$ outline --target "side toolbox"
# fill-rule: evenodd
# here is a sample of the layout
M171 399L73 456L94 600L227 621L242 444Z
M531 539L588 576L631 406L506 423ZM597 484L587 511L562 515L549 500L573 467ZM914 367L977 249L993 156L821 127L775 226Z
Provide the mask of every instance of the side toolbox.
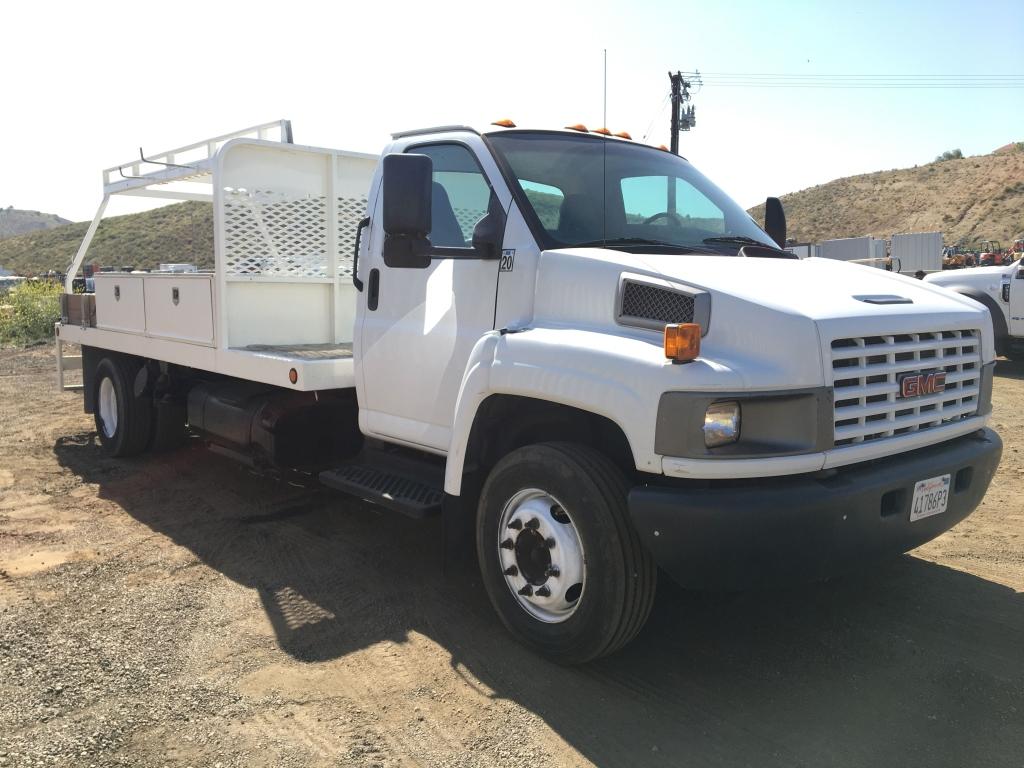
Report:
M74 325L84 327L96 327L96 306L94 294L72 294L62 293L61 298L61 312L62 322L67 325Z

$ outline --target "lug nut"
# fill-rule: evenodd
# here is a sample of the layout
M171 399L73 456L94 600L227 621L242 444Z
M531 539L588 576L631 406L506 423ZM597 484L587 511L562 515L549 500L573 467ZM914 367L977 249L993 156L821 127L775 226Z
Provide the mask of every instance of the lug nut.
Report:
M540 586L536 591L536 596L543 597L550 597L551 593L550 589L546 586Z
M532 585L528 584L522 588L518 591L518 595L530 597L534 594Z
M518 569L516 565L512 565L503 571L504 575L509 576L514 576L518 575Z
M508 523L508 528L516 530L520 530L522 527L522 523L519 519L515 519Z
M548 548L554 548L556 544L556 542L554 538L550 537L546 539L545 543Z
M539 528L539 521L536 517L531 519L525 523L526 528L535 530Z
M554 565L549 565L544 574L548 577L556 577L560 576L560 571L558 567Z
M500 543L500 547L504 549L512 549L514 545L513 539L509 538Z

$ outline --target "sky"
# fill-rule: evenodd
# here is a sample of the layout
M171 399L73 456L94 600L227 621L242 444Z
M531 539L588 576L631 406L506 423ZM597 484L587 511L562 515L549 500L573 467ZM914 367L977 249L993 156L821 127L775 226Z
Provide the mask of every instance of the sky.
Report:
M7 4L0 16L0 72L4 73L0 119L0 206L39 210L74 220L91 219L102 196L100 169L133 160L140 146L153 153L279 118L291 119L296 143L378 153L394 130L445 124L484 125L507 116L521 127L554 128L579 122L595 128L603 123L603 58L607 49L607 126L656 144L669 143L668 70L805 75L1024 75L1024 0L843 2L794 0L719 2L681 0L364 3L288 2L35 2ZM1024 137L1024 89L926 89L733 88L710 82L692 89L698 124L681 138L681 153L745 207L842 176L926 163L948 148L979 155ZM116 199L107 215L153 207L152 201Z

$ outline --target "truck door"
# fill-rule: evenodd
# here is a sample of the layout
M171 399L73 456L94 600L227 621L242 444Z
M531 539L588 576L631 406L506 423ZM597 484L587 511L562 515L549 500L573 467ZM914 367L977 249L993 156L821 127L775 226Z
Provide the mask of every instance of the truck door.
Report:
M1010 296L1009 317L1009 334L1014 337L1024 338L1024 258L1011 269L1009 289Z
M377 197L366 269L361 269L366 286L360 297L356 355L362 373L358 378L361 428L363 433L447 452L457 396L470 353L480 336L493 329L499 265L500 243L490 258L471 247L475 224L494 206L506 213L512 199L478 136L457 140L410 145L403 151L430 156L433 162L431 264L424 269L387 267L382 259L381 193Z

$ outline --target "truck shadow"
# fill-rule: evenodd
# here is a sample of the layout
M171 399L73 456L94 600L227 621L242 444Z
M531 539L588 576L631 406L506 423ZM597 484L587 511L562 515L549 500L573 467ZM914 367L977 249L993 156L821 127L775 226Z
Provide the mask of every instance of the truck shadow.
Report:
M1012 360L1005 358L1000 358L996 360L995 371L995 376L1002 378L1018 379L1019 380L1024 379L1024 360Z
M1024 753L1024 598L1008 587L908 556L845 579L788 589L723 595L688 593L663 580L651 619L642 634L623 652L582 668L561 668L531 654L508 636L491 610L476 575L469 570L448 576L441 574L439 521L414 522L351 499L255 476L195 444L168 456L117 462L104 457L90 432L57 440L57 460L138 521L192 552L201 562L258 593L282 651L300 661L331 660L386 639L403 644L413 632L429 638L450 653L452 669L535 713L582 755L600 766L675 765L1006 765Z

